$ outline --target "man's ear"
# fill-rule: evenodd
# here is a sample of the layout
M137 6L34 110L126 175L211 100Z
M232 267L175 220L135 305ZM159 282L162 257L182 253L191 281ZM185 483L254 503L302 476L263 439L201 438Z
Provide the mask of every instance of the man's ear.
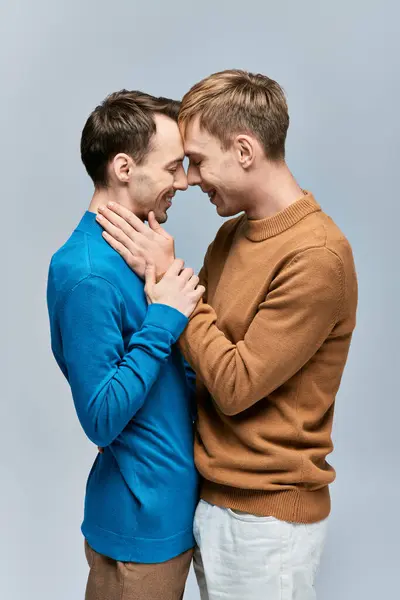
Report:
M111 167L117 180L122 183L128 183L132 174L134 164L131 157L124 153L119 153L113 158Z
M244 169L248 169L253 163L255 158L255 141L253 137L243 134L241 134L235 137L233 144L239 162Z

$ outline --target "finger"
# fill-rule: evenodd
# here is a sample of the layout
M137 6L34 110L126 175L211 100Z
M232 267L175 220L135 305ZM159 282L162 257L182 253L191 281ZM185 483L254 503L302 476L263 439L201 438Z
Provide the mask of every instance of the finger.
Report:
M115 202L111 202L107 204L107 208L118 215L135 230L141 233L147 237L152 236L152 233L148 226L147 226L132 212L128 209Z
M133 256L136 258L143 258L142 250L120 230L109 224L107 226L107 230L103 231L103 236L113 247L118 249L122 246ZM115 245L111 244L111 240L115 241Z
M180 273L179 277L186 283L187 283L190 281L194 274L194 272L192 268L184 268Z
M148 215L148 223L151 229L156 232L158 233L160 229L162 229L161 225L158 222L155 217L155 215L153 211L150 211Z
M103 215L97 215L96 220L102 227L109 234L115 239L124 245L130 250L136 247L138 250L138 246L133 245L131 244L135 244L134 240L134 236L140 236L131 229L128 234L121 227L115 225ZM125 227L128 227L125 223Z
M123 231L128 237L134 241L140 234L128 223L121 217L115 213L111 210L105 207L99 207L99 215L97 215L96 219L101 226L112 234L117 229Z
M154 286L156 282L156 275L155 264L151 262L147 262L146 264L145 273L145 291L147 298L151 297L151 293Z
M186 286L188 290L195 290L199 283L199 278L197 275L193 275L188 281Z
M166 239L171 240L172 236L169 234L167 232L158 222L155 217L154 211L150 211L148 217L148 221L149 225L152 230L153 231L159 235L160 235Z
M204 286L203 285L199 285L194 291L194 296L197 300L198 301L201 299L204 294L206 290Z
M171 264L167 271L166 270L165 276L177 276L181 272L184 267L184 261L180 259L175 259Z
M139 248L133 248L134 254L122 243L115 239L115 238L105 231L104 231L102 235L103 237L112 248L117 251L129 266L131 269L135 270L142 265L144 259L140 254Z

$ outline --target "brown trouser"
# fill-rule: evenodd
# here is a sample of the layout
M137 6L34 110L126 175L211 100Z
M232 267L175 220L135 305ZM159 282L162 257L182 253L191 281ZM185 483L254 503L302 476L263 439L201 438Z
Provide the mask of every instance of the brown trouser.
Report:
M192 549L164 563L146 564L117 561L97 553L88 544L85 539L85 552L90 569L86 591L85 600L182 600L193 553Z

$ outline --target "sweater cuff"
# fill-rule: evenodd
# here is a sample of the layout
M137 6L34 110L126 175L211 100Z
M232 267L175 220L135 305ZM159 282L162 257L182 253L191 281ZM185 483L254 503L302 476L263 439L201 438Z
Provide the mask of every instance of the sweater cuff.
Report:
M157 327L166 330L171 334L176 342L184 330L188 322L188 318L181 312L167 305L155 303L149 305L146 316L143 323L143 327L150 326Z

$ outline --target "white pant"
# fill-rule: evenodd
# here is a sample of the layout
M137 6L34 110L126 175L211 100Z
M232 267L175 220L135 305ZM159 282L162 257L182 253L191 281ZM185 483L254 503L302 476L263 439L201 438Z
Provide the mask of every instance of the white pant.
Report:
M284 522L271 517L259 517L245 513L239 513L200 501L196 511L194 523L194 534L197 544L194 559L194 566L200 590L201 600L316 600L314 581L323 548L326 532L327 520L309 525Z

